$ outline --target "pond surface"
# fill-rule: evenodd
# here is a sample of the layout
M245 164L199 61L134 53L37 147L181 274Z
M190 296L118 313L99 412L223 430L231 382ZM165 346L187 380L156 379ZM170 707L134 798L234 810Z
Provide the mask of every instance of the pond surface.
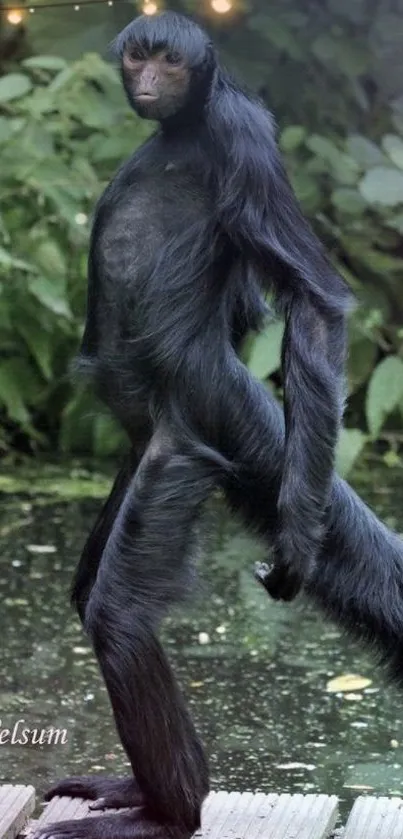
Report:
M209 752L213 789L337 793L347 807L363 788L379 794L403 794L403 695L385 682L383 675L368 655L300 599L295 605L279 605L271 602L253 580L253 562L262 557L262 549L219 509L207 552L200 562L201 582L191 604L178 610L164 626L164 641ZM102 495L107 485L104 479L91 483L84 472L80 491L68 491L70 484L41 475L44 492L31 496L20 481L18 492L1 494L0 520L0 729L13 729L20 719L17 740L24 726L32 730L28 743L0 743L0 780L34 784L41 794L56 777L94 772L123 773L128 765L117 739L106 695L91 650L69 605L69 587L74 566L100 501L80 496L89 485ZM372 472L361 493L390 525L402 530L402 471ZM326 691L328 680L351 672L372 681L366 688L337 694ZM33 744L32 729L66 729L65 743ZM67 502L59 494L61 485L63 493L71 496Z

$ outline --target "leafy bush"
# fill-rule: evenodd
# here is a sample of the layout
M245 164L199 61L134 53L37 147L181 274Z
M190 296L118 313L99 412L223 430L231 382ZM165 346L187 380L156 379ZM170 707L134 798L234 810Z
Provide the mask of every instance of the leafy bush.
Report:
M380 57L376 66L365 44L377 36L382 55L389 56L385 41L392 42L398 21L383 11L365 18L365 4L329 1L302 13L294 0L273 0L268 13L265 0L257 0L245 23L228 30L221 50L226 60L270 101L283 127L279 140L297 196L328 247L337 266L357 294L359 305L352 316L349 368L349 403L339 457L340 468L346 473L366 442L383 438L387 443L387 462L395 461L403 413L403 293L400 280L403 264L403 96L388 91L389 105L369 96L365 79L371 72L379 88L390 83L390 75L383 71ZM3 447L29 439L32 446L50 445L64 449L108 454L120 446L121 436L106 415L95 412L91 397L72 388L66 371L80 339L85 301L89 214L110 174L145 136L147 125L128 114L115 71L93 53L73 64L47 55L30 58L16 71L0 79L0 186L3 198L0 220L0 405L3 418ZM281 324L269 323L264 333L245 342L245 358L253 373L279 390ZM369 37L355 38L358 23Z
M15 441L17 429L35 445L51 445L105 454L116 447L118 438L106 416L91 417L93 407L87 395L73 392L68 374L68 364L76 351L82 327L86 289L86 264L90 221L88 215L110 174L145 136L147 125L128 114L118 77L113 68L95 55L89 55L73 65L53 56L37 56L24 61L20 72L7 74L0 79L0 135L2 208L0 218L0 400L4 421L0 439L4 447Z
M290 174L294 188L307 213L315 220L319 232L333 254L333 260L356 294L359 304L352 316L350 326L349 389L351 406L347 413L347 421L366 426L366 432L355 429L342 435L340 463L345 473L368 440L376 441L388 425L393 429L401 426L403 413L403 295L401 280L403 264L401 242L403 230L403 141L398 134L385 134L379 146L360 135L354 134L339 142L317 134L310 134L301 124L286 127L280 137L280 145L288 160ZM279 370L282 330L278 323L270 323L264 333L247 345L246 360L257 378L265 379ZM385 438L394 445L399 437L386 431ZM395 462L388 451L387 462Z

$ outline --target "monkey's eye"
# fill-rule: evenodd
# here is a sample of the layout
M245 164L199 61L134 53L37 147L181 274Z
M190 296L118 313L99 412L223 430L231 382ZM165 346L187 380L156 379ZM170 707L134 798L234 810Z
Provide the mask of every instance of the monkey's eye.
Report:
M132 45L134 46L128 48L128 54L131 60L136 61L141 61L145 59L145 57L144 53L140 47L136 45Z
M165 59L167 63L173 66L177 66L181 64L182 62L182 58L181 56L178 52L172 51L170 52L165 53Z

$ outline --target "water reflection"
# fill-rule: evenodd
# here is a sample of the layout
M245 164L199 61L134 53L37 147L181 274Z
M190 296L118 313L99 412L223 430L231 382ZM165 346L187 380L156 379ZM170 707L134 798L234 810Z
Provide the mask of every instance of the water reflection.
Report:
M267 791L318 791L339 794L347 805L363 786L381 794L403 794L403 740L401 695L387 684L373 660L301 600L298 605L284 606L269 602L250 574L255 560L263 556L260 548L219 512L219 523L207 556L202 562L202 581L193 602L170 618L164 630L166 645L209 751L214 788ZM41 792L58 776L96 771L123 773L128 763L117 742L106 695L93 656L67 600L73 567L98 503L87 500L63 502L41 497L37 503L23 496L3 496L0 518L1 554L0 558L1 636L0 729L11 728L20 719L30 728L43 729L50 725L69 732L66 745L0 744L0 779L34 784ZM395 526L402 524L398 486L402 476L387 474L388 489L376 490L386 479L372 474L371 503ZM350 671L371 678L370 688L346 695L326 693L328 679Z

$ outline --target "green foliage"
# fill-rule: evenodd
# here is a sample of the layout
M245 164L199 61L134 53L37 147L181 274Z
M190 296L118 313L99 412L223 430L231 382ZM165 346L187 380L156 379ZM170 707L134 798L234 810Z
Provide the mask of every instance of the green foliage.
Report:
M367 437L363 432L358 429L349 429L345 428L341 430L336 457L336 467L339 474L343 476L347 475L351 470L355 462L360 455L367 441Z
M60 58L46 55L30 58L23 62L23 72L6 75L0 79L0 187L2 198L0 221L0 417L3 421L0 448L11 444L19 430L35 445L57 445L65 450L78 450L104 454L115 450L123 437L108 416L95 412L93 401L74 392L68 376L68 366L79 344L86 299L86 261L89 231L89 214L111 173L145 136L146 124L129 115L116 72L96 55L87 55L79 62L69 65Z
M403 419L403 294L401 280L403 268L403 63L401 51L402 20L389 0L368 12L367 0L326 0L311 7L292 0L256 0L251 4L244 2L248 14L232 19L217 15L213 27L227 27L220 51L225 62L253 87L265 95L280 124L279 141L296 194L327 247L337 268L348 280L360 303L350 319L349 394L345 429L339 445L338 466L345 475L368 442L378 441L386 463L395 464ZM84 43L102 49L118 28L106 14L94 28L92 15L84 22L67 12L59 32L55 32L57 16L31 22L32 45L39 45L45 54L32 56L0 80L0 138L2 211L0 217L0 413L0 449L10 444L17 428L36 445L52 444L62 449L112 453L121 445L121 435L109 418L96 412L90 395L72 389L67 377L68 365L80 339L85 302L89 214L106 180L143 138L146 125L128 116L115 71L94 53L73 64L61 57L81 53ZM281 392L280 360L282 325L271 321L261 336L249 336L243 354L253 374ZM200 10L197 0L175 0L175 7L193 13ZM121 4L119 23L123 26L132 12ZM56 42L58 56L50 55Z
M341 435L336 465L346 475L368 441L380 441L386 464L394 462L403 420L403 298L401 279L403 267L403 85L395 62L396 33L402 31L401 20L392 14L387 1L369 16L364 0L351 3L328 0L302 15L296 0L274 0L269 10L263 0L253 3L249 30L242 37L249 42L248 61L239 60L239 32L229 32L225 48L227 61L237 54L236 64L253 85L268 92L268 98L282 126L279 141L296 194L332 256L335 265L346 278L357 297L358 305L350 320L350 351L348 365L349 400L346 415L347 430ZM247 343L244 355L254 373L263 380L274 374L273 384L280 385L280 347L270 339L276 324L270 324L266 333ZM379 91L376 98L369 95L363 78L370 76ZM378 48L376 65L368 46L375 38L382 47L382 57Z
M281 346L283 334L283 324L278 322L274 322L268 324L264 331L256 336L246 352L246 362L252 374L258 379L263 380L279 369L280 365L281 350Z
M366 411L368 427L372 437L376 439L384 424L387 417L403 403L403 360L396 356L388 356L379 363L373 372L368 385L366 404Z
M359 307L351 319L349 371L349 389L351 395L358 394L363 405L362 422L366 424L369 435L358 429L349 429L341 437L337 464L343 474L347 474L369 438L376 442L386 427L399 430L402 422L403 396L403 330L399 329L402 317L396 317L397 311L403 312L403 295L400 282L403 266L401 243L403 228L403 180L402 159L403 141L397 135L385 134L379 146L360 135L329 139L316 134L310 135L300 126L294 125L285 128L280 137L280 144L287 156L289 172L296 192L307 211L313 215L319 234L328 243L339 271L344 274L358 297ZM271 323L264 332L248 344L246 357L251 370L258 378L264 379L280 370L281 324Z

